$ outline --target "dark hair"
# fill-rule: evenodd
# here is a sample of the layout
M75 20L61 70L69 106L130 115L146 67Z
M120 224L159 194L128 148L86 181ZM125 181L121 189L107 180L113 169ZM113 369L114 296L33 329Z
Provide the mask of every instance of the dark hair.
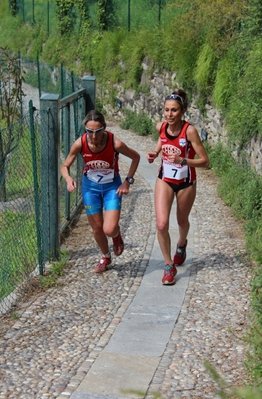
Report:
M186 111L188 106L188 98L186 93L183 89L179 89L175 91L171 93L173 94L168 95L165 97L165 101L172 99L173 99L179 102L181 106L182 110Z
M85 126L87 122L91 121L100 122L103 126L105 129L106 125L106 124L104 116L100 111L96 110L91 110L86 116L83 121L83 125Z

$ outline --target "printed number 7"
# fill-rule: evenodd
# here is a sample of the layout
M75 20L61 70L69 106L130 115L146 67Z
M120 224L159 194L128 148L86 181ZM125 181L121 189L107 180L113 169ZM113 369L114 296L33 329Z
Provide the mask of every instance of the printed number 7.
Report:
M173 169L171 170L175 172L174 173L173 177L174 179L178 171L177 169Z
M98 179L98 183L102 180L103 176L104 175L98 175L96 176L100 179Z

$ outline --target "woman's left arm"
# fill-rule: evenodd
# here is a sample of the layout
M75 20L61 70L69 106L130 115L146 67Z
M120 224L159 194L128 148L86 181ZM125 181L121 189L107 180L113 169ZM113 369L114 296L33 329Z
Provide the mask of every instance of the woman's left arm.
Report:
M140 159L140 156L138 152L133 149L129 147L123 142L115 136L114 137L114 144L115 150L121 154L126 156L131 159L131 163L129 167L129 170L126 177L130 177L133 178L138 167ZM118 190L119 194L127 194L129 191L129 184L125 179L122 184L119 188Z
M191 159L187 159L187 162L188 166L197 167L202 167L207 168L209 165L209 159L205 149L197 131L195 127L191 125L189 125L187 131L187 137L188 141L190 141L196 153L197 157L198 158Z
M138 152L133 149L129 147L123 142L115 136L114 138L114 142L115 150L121 154L125 155L126 156L131 159L131 162L128 173L128 177L132 177L134 176L139 164L140 158L140 156Z

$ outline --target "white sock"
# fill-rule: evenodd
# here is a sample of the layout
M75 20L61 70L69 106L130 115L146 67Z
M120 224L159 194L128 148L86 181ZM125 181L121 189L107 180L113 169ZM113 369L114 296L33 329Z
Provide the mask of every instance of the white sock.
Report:
M119 231L117 235L115 236L112 237L114 238L118 237L120 233L120 228Z
M108 254L103 254L103 257L110 258L111 256L110 252L106 253Z

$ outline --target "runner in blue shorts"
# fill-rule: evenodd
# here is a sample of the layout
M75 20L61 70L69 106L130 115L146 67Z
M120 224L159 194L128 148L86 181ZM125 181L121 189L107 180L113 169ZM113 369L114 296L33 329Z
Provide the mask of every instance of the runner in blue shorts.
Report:
M102 212L104 207L105 211L114 210L121 211L122 198L117 192L118 187L122 184L122 182L119 174L115 176L112 182L103 184L98 184L94 182L89 179L84 174L82 181L82 192L83 200L87 216L88 215L93 215Z
M74 142L68 155L61 168L61 174L67 184L67 189L71 193L76 189L76 181L69 175L69 169L79 153L82 155L84 162L82 185L82 190L83 200L88 220L93 232L94 237L102 254L101 259L95 267L94 271L98 273L104 272L112 262L111 254L109 248L108 237L112 237L113 243L113 251L116 256L121 255L124 249L124 243L120 231L119 223L121 210L122 196L129 193L129 186L134 183L134 175L139 164L140 156L136 151L129 147L111 132L106 130L106 124L103 114L96 110L89 112L83 122L85 129L84 134ZM129 170L123 183L119 173L119 154L123 154L131 159Z

